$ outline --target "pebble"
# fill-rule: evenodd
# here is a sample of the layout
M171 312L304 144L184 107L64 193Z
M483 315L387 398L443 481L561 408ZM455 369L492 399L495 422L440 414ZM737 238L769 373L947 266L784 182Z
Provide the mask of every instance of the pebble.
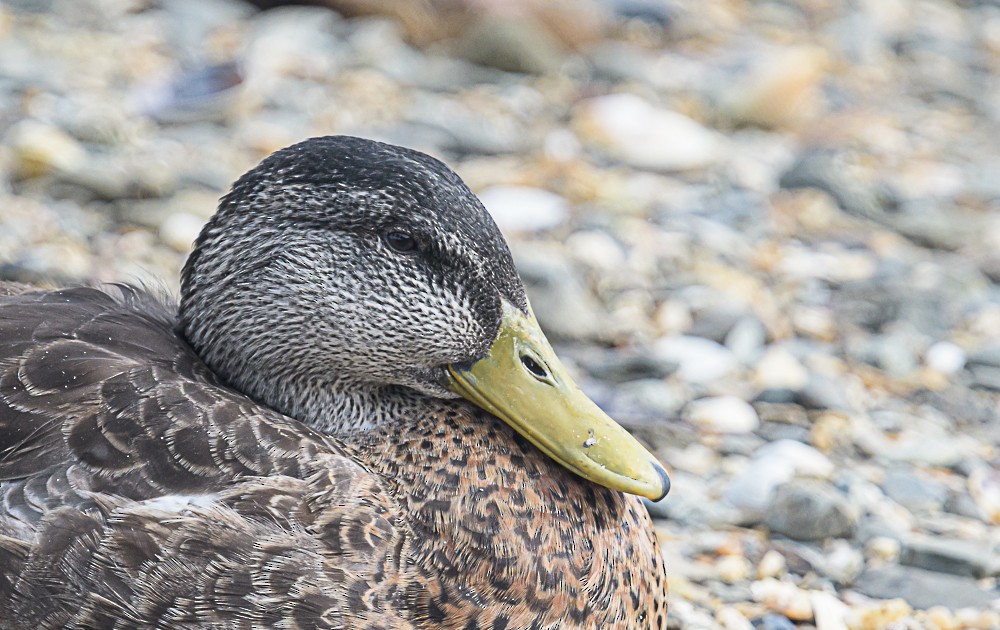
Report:
M813 610L809 593L788 582L782 581L772 578L767 578L751 583L751 590L754 600L763 604L771 611L783 615L793 621L807 621L813 619Z
M761 389L784 389L794 391L800 390L808 384L810 376L808 371L795 356L785 349L777 346L770 348L755 366L754 381Z
M736 555L727 555L721 557L716 564L716 568L719 578L724 582L730 584L744 581L748 579L752 568L750 563L746 558Z
M722 396L702 399L691 402L685 410L684 418L704 431L715 433L745 433L754 431L759 425L759 419L756 412L751 405L734 396Z
M903 469L895 468L888 472L881 486L886 495L913 513L940 512L949 496L948 488L944 484Z
M729 606L724 606L716 614L716 620L723 629L728 630L754 630L753 624L749 621L745 615L736 608Z
M674 362L678 365L677 376L690 383L706 383L721 379L738 370L738 361L729 349L716 342L698 337L679 335L661 338L653 346L654 353L663 360Z
M721 97L720 109L724 116L737 123L771 127L795 126L816 115L822 110L820 83L824 76L828 62L827 55L821 48L802 47L775 48L753 60L750 69L743 68L734 76Z
M966 353L962 348L951 342L945 341L941 341L934 344L928 348L925 354L925 363L931 369L947 375L954 374L962 370L966 363Z
M828 483L816 480L794 480L777 488L767 509L764 524L774 532L798 540L810 541L851 535L856 526L856 515L847 500Z
M192 249L193 245L205 223L204 219L185 212L177 212L170 215L164 220L159 229L159 234L164 243L180 252L188 252Z
M829 477L834 469L833 465L825 455L808 445L790 439L780 439L758 449L747 467L732 477L723 495L729 503L746 510L750 513L763 513L770 505L776 488L798 476L813 477Z
M623 408L641 410L653 415L657 419L676 416L685 403L683 394L660 379L652 378L632 380L619 386L616 391L614 399L616 409Z
M969 473L967 482L970 495L986 522L995 525L1000 525L1000 474L993 468L982 466L975 469Z
M638 95L620 93L590 99L581 103L574 114L574 125L584 143L615 159L635 167L657 171L682 171L708 167L721 157L723 143L718 135L682 114L658 107Z
M771 549L766 552L759 562L757 569L757 578L759 579L780 577L786 568L786 562L784 556L778 551Z
M849 613L849 608L834 596L826 592L814 591L809 595L814 614L815 623L817 630L848 630L846 619Z
M514 248L513 253L521 277L524 282L534 313L546 334L556 339L584 339L598 336L601 306L587 289L578 273L557 250L540 248L526 249Z
M26 119L20 121L9 128L4 135L3 142L10 150L13 158L12 173L16 178L32 178L55 172L74 172L82 168L88 157L87 151L79 142L57 127L36 120Z
M911 534L904 539L899 563L937 572L976 578L990 577L1000 574L1000 557L983 540L965 540L938 536L934 537L920 534Z
M876 560L882 563L889 563L897 561L900 554L901 544L897 539L889 537L879 536L870 538L865 545L865 554L868 559L872 560Z
M796 626L788 617L779 614L769 613L762 616L759 620L757 627L763 630L795 630Z
M805 386L796 393L795 400L806 409L815 410L849 410L853 407L844 392L844 387L840 384L829 378L819 374L811 373Z
M496 11L485 12L471 27L464 32L453 48L457 55L475 63L506 71L539 74L553 73L559 68L565 58L566 52L560 42L540 24L529 15L509 15Z
M524 186L492 186L479 192L478 196L504 234L511 234L519 232L534 232L552 229L561 225L565 222L569 213L569 204L565 198L543 189Z
M996 595L979 587L975 581L968 578L939 573L918 568L899 565L892 565L881 568L868 570L861 574L854 585L859 592L875 599L892 599L899 598L914 608L925 609L941 605L952 610L968 607L981 609L989 607L998 599Z
M765 345L767 338L767 332L764 326L757 318L750 316L744 316L737 320L726 334L724 340L724 344L742 364L747 365L752 363L757 357Z

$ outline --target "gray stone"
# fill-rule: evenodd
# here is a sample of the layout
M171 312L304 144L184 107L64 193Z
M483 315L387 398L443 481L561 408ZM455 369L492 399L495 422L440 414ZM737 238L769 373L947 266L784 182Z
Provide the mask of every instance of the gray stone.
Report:
M578 339L594 337L598 335L601 308L572 266L562 256L558 249L526 248L512 248L519 273L524 283L535 314L545 333L554 339Z
M510 72L545 74L558 70L565 57L565 52L560 43L542 26L528 16L508 15L497 12L486 12L473 26L465 31L454 48L458 55L474 63Z
M912 471L897 468L888 472L881 486L886 495L912 512L937 512L941 511L949 493L945 485Z
M849 410L851 406L840 384L822 375L811 373L806 386L799 391L796 401L806 409L825 410Z
M696 314L692 325L687 334L712 340L720 343L724 342L736 323L740 321L743 316L743 310L729 307L715 307Z
M889 599L902 598L915 608L924 609L942 605L950 609L969 608L987 608L995 603L1000 594L982 589L972 579L944 574L914 567L896 565L864 571L855 582L854 587L863 594L876 599Z
M980 365L1000 368L1000 345L992 345L980 349L971 354L968 358L969 365Z
M673 471L671 475L672 493L659 502L644 501L650 514L654 518L665 519L685 525L703 527L724 527L743 523L745 519L744 514L740 510L712 498L704 481L699 477L683 471Z
M975 578L983 578L1000 574L1000 558L981 540L967 540L943 537L934 537L918 534L913 534L906 537L903 541L900 559L901 564L912 566L937 572Z
M970 366L969 370L972 376L972 386L978 388L994 391L1000 391L1000 367L995 367L987 365L978 364Z
M791 404L797 402L799 392L793 389L781 387L783 388L767 388L760 391L755 397L753 402L758 403L781 405Z
M768 442L773 442L781 440L790 440L807 443L811 440L811 432L809 428L783 422L763 422L755 433Z
M774 532L799 540L819 540L831 537L842 537L850 535L856 526L856 518L853 510L845 497L830 484L826 482L812 480L794 480L778 487L767 509L764 524Z
M812 545L783 540L773 540L770 545L782 554L786 561L788 570L799 575L806 575L812 572L825 576L839 584L850 584L860 573L864 565L862 553L854 548L849 541L835 540L833 545L821 550Z
M745 316L738 319L729 330L724 339L724 345L730 349L741 363L748 364L755 360L765 345L767 338L767 332L760 320L752 316Z
M630 417L638 413L645 415L651 415L661 419L665 416L675 416L684 405L686 401L682 393L671 387L661 379L640 379L621 384L615 390L613 407L617 411L624 411L626 415Z
M526 133L518 119L513 116L495 115L486 117L454 98L422 93L406 111L404 121L413 127L426 127L437 135L440 148L456 154L481 154L488 155L523 152L529 148L530 135Z
M587 352L577 359L590 374L596 378L613 383L623 383L646 378L661 379L676 371L677 366L675 362L664 360L651 353L644 351L631 353L620 351Z
M768 613L755 622L754 627L763 630L795 630L797 626L787 617L783 615L775 613Z
M660 339L654 346L654 352L659 359L678 363L678 376L691 383L704 383L711 382L729 375L739 367L736 358L728 348L711 340L692 336L673 336Z

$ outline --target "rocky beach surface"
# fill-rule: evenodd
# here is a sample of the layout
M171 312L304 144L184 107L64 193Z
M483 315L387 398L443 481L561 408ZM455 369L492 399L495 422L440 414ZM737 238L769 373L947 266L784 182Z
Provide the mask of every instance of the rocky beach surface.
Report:
M655 450L672 473L673 491L650 508L671 577L670 627L698 630L1000 628L1000 5L994 0L733 0L445 1L377 3L380 14L362 15L366 3L335 0L263 11L238 0L7 0L0 5L0 278L52 286L125 280L176 295L178 272L196 236L231 182L268 153L309 136L348 133L405 145L442 157L476 190L507 236L539 320L588 394Z

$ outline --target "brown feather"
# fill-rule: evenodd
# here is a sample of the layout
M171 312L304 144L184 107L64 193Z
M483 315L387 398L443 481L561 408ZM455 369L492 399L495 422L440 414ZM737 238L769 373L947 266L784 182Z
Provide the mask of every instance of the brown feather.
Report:
M0 627L79 628L193 627L402 628L663 627L667 595L658 550L643 508L636 499L583 482L551 462L502 423L464 403L442 401L441 413L406 425L335 440L257 404L219 384L170 328L168 316L133 307L136 302L88 288L47 293L11 292L0 300L0 489Z

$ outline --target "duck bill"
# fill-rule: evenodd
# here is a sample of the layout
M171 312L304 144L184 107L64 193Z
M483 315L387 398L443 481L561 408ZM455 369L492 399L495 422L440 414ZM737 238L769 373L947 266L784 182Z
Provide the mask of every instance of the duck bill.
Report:
M449 366L449 389L503 420L555 461L583 478L608 488L658 500L668 494L670 482L665 469L637 440L606 414L578 388L559 361L530 310L527 315L504 301L502 323L497 337L486 355L468 367Z

